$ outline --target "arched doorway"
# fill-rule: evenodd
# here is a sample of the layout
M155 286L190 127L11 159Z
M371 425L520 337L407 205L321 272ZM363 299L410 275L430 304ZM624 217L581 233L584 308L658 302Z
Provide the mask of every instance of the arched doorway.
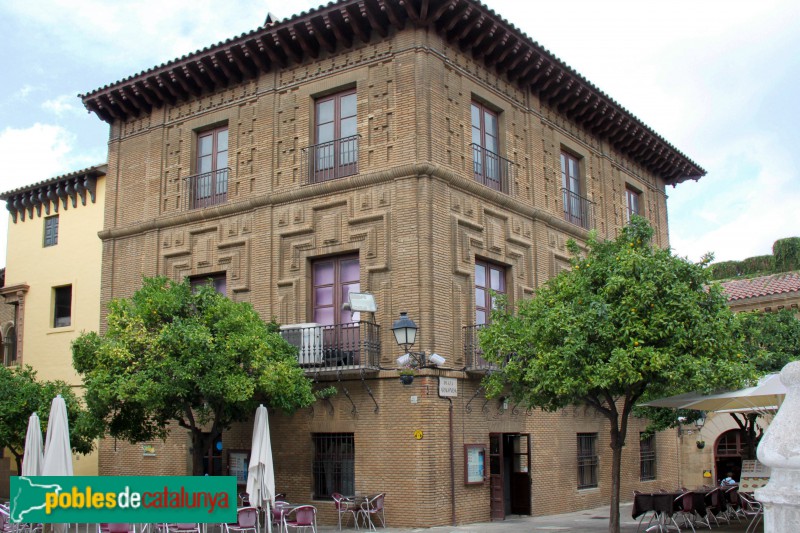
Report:
M715 446L715 466L716 480L717 484L730 473L732 473L732 477L738 482L741 476L744 439L743 432L739 429L731 429L721 434L717 440Z

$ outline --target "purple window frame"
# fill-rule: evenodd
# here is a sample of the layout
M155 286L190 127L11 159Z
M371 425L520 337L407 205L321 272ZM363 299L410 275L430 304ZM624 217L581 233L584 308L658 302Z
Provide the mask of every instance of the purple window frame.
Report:
M325 325L346 324L360 322L360 313L342 309L342 304L348 301L347 294L360 291L360 261L358 255L349 255L338 256L314 260L311 265L312 281L312 305L311 313L313 322Z
M497 264L482 260L475 260L475 325L482 325L490 322L490 314L494 305L494 301L491 295L491 291L501 294L506 294L506 267Z

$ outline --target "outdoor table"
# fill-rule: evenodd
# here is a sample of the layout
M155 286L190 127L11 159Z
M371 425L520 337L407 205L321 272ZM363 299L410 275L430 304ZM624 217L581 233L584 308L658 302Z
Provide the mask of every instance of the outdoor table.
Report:
M632 509L632 517L635 519L651 511L655 513L655 523L644 531L650 531L656 529L660 532L664 532L669 530L670 526L668 522L672 520L672 514L677 510L675 501L683 492L668 492L666 493L658 492L656 493L636 493L634 496L634 501ZM679 530L676 524L674 528Z

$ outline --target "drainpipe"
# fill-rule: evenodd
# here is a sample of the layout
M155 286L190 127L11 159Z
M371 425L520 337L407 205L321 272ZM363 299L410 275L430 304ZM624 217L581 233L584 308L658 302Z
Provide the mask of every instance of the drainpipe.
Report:
M456 527L456 511L455 488L454 457L454 445L453 422L453 404L452 399L448 397L449 405L449 433L450 455L450 466L451 488L451 511L452 525Z

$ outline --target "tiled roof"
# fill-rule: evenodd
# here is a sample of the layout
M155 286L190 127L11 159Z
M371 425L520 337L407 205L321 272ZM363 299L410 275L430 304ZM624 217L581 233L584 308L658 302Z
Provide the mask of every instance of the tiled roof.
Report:
M796 292L800 292L800 272L792 272L747 279L738 279L720 282L724 291L728 296L729 301L739 300L764 296Z
M80 95L86 108L108 123L149 114L153 109L190 100L288 66L353 47L360 41L366 43L374 42L373 33L385 38L392 30L401 31L409 22L415 26L430 28L510 81L534 92L541 101L576 121L593 134L608 139L612 145L664 178L668 184L674 185L689 179L698 179L707 172L625 108L506 19L477 0L337 0L278 22L269 21L260 27Z
M31 184L20 187L4 192L0 192L0 199L7 199L19 193L31 191L65 180L89 174L96 175L105 175L107 171L107 164L103 163L102 164L94 165L81 170L71 172Z

